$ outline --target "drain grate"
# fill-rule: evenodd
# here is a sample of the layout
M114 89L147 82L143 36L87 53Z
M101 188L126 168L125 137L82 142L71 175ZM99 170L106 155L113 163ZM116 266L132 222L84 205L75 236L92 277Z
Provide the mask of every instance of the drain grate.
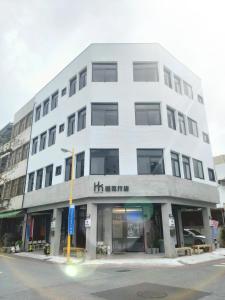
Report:
M139 291L137 292L137 296L144 299L162 299L167 297L168 295L167 293L155 291L145 290L147 291Z

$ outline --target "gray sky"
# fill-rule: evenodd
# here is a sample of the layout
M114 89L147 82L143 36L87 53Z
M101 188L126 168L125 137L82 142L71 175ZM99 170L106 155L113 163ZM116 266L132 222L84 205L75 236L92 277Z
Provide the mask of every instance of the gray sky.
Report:
M13 114L24 104L43 86L88 45L93 42L159 42L165 47L176 57L200 76L202 80L210 133L211 142L214 154L225 153L225 20L224 16L225 4L224 0L82 0L0 0L0 99L1 103L0 120L0 128L13 118Z

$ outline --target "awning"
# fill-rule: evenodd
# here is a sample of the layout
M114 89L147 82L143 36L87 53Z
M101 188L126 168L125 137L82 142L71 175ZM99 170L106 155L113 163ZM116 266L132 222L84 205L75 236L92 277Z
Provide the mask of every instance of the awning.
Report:
M0 219L9 218L16 218L24 216L22 214L22 210L18 210L16 211L10 211L4 212L0 212Z

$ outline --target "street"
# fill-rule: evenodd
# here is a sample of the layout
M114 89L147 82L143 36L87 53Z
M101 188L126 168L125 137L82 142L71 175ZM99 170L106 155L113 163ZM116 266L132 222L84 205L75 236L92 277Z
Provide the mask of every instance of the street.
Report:
M213 300L225 299L225 287L224 283L225 275L225 259L202 264L192 265L185 265L181 267L167 267L131 266L127 265L121 266L113 266L105 265L101 266L85 265L68 266L8 255L0 254L0 299L75 299L80 300L84 299L129 300L147 299L194 300L196 299Z

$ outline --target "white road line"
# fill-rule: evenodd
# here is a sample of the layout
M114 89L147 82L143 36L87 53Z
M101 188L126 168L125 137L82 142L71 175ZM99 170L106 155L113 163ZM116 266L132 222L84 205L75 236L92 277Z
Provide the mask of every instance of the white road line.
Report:
M225 265L221 265L223 264L219 265L212 265L215 267L225 267Z

